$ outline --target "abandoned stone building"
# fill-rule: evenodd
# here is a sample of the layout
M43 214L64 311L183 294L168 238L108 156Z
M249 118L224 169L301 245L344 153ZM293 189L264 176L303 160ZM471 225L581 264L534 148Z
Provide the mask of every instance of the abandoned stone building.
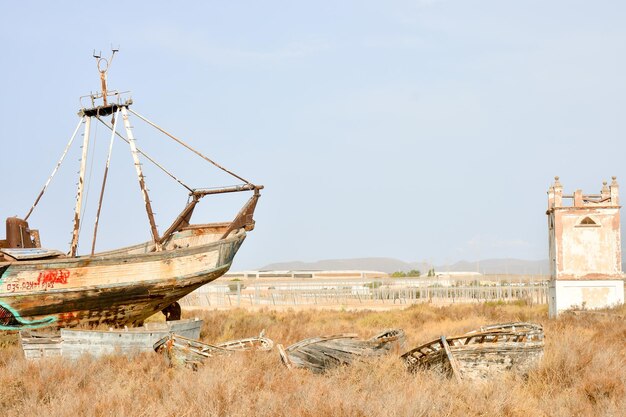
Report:
M599 194L585 194L580 190L565 196L558 176L548 192L549 255L551 275L549 290L549 317L555 317L559 312L573 308L596 309L624 303L624 276L622 272L619 191L618 184L614 176L610 185L605 181Z

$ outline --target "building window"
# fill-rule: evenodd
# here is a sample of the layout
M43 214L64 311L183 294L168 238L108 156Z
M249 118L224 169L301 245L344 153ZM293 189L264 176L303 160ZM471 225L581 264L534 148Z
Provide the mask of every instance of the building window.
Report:
M596 223L593 219L587 216L586 216L578 223L577 227L600 227L600 225Z

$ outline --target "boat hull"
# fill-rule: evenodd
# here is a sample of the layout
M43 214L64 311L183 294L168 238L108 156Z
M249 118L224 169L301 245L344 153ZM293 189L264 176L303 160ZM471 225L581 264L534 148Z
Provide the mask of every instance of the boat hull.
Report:
M505 323L486 327L462 335L447 338L444 336L417 347L401 356L409 372L415 372L421 369L429 369L436 370L450 377L454 376L458 379L479 380L488 379L510 371L524 375L537 365L543 356L544 346L543 326L532 323Z
M189 337L172 332L153 344L153 349L164 356L171 367L176 367L189 366L194 369L208 358L215 357L221 355L227 355L234 352L255 351L271 351L275 343L270 339L264 337L263 333L257 337L246 338L224 342L213 345L204 343Z
M348 365L359 359L366 358L380 357L400 348L405 342L405 332L401 329L388 329L368 340L359 340L355 334L347 334L317 337L305 339L284 349L281 344L277 346L282 362L288 369L299 368L305 368L315 373L322 373L332 368L342 365Z
M176 333L189 338L198 338L204 321L197 319L186 319L166 322L155 322L147 323L141 327L101 330L71 329L61 329L60 333L56 332L48 334L36 331L20 331L20 342L26 359L33 360L60 356L74 360L86 354L96 357L114 354L121 354L130 356L140 352L152 351L154 343L171 333Z
M120 326L140 324L144 319L168 306L197 288L216 279L228 271L234 257L246 235L242 229L219 241L201 229L177 233L163 251L151 251L149 244L90 257L64 258L45 261L28 261L0 263L0 330L13 330L46 327L66 327L104 324Z

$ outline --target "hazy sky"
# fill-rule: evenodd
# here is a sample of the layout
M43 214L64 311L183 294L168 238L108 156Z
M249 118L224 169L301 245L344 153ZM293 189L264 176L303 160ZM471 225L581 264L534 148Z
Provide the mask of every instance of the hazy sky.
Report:
M380 256L440 263L496 257L547 258L546 191L557 174L567 191L599 192L602 180L616 174L625 186L626 98L626 3L619 1L414 1L216 2L73 2L4 2L0 15L1 63L0 70L1 217L24 216L51 171L77 123L78 97L100 88L92 49L109 54L110 44L121 47L109 73L109 88L133 91L134 108L241 175L266 187L257 209L257 226L241 249L233 269L254 268L277 261ZM149 231L126 143L117 141L98 245L101 250L149 239ZM71 234L79 149L77 145L31 220L31 227L41 229L43 246L67 249ZM138 144L195 187L236 184L135 122ZM164 230L186 202L186 193L146 163L147 182L153 194L158 224ZM109 135L101 125L94 135L99 156L89 167L90 192L80 249L89 251L95 200L99 191ZM242 198L227 197L197 213L196 221L228 220L237 210Z

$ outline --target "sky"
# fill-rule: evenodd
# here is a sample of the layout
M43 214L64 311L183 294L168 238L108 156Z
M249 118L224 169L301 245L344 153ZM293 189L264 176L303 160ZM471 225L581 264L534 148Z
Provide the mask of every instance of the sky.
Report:
M0 172L2 195L0 217L25 215L57 162L78 121L79 98L100 88L93 50L109 57L111 46L120 47L108 73L109 88L132 92L133 108L246 179L265 186L255 214L257 225L238 253L233 269L254 269L273 262L365 257L387 257L440 264L487 258L547 259L546 191L558 174L566 191L599 192L603 180L625 181L626 81L626 3L619 1L481 1L425 0L320 2L250 1L173 3L162 1L114 3L4 2L0 16ZM150 232L127 144L115 141L97 245L100 250L149 240ZM64 164L29 221L32 228L40 229L43 246L67 250L71 237L81 136L77 139ZM195 188L239 183L134 120L137 145ZM103 126L91 128L93 156L88 162L88 193L79 252L89 253L95 212L110 136ZM160 229L165 230L185 204L187 192L144 160L146 176ZM200 223L231 220L247 196L233 195L205 201L193 220Z

